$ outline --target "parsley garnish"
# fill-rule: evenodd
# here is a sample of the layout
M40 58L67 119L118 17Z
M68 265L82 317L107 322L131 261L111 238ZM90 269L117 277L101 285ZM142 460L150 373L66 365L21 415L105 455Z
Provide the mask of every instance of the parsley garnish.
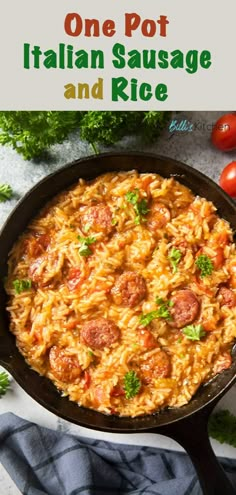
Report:
M4 202L11 198L13 194L13 192L11 186L7 184L0 184L0 202Z
M171 320L172 318L169 309L169 307L173 306L173 302L171 301L165 301L161 298L156 297L156 304L161 306L156 310L146 314L143 314L140 319L140 323L144 326L146 326L150 323L155 319L159 318L163 318L167 320Z
M135 222L136 224L140 224L142 220L146 221L143 217L149 212L147 199L143 199L139 200L139 191L140 190L136 189L133 191L129 191L125 196L128 202L133 205L135 213L136 213Z
M189 339L193 341L198 341L203 337L207 334L206 333L202 325L198 324L200 325L189 325L182 329L182 333Z
M85 238L80 236L78 236L78 238L81 243L81 245L79 249L79 254L82 256L86 257L92 254L92 250L88 246L96 242L97 239L94 237L89 237Z
M175 248L172 248L169 255L168 256L169 261L170 259L170 263L172 267L173 274L175 274L177 271L177 266L179 263L182 257L182 254L180 250L174 247Z
M212 260L206 255L202 254L198 256L195 262L196 265L201 272L201 278L212 274L214 266Z
M227 410L218 411L211 416L210 417L208 425L209 435L213 438L217 440L221 443L226 443L236 448L236 417Z
M23 292L31 289L32 284L31 280L21 280L17 279L13 281L13 286L15 290L16 294L19 294Z
M5 372L0 372L0 396L2 396L6 394L7 390L9 387L10 383L8 374Z
M141 383L135 371L131 370L132 371L127 372L124 377L124 386L125 394L127 399L130 399L137 395L141 387Z

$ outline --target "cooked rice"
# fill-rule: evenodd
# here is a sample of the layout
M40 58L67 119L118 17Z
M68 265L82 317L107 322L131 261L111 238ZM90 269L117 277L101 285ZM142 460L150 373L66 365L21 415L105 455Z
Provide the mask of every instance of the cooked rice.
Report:
M166 180L155 174L138 174L135 170L128 173L111 173L101 176L89 183L81 180L67 191L54 198L31 223L15 244L10 254L6 290L9 296L10 329L16 337L17 346L29 365L36 371L52 380L60 391L78 404L104 413L125 416L135 416L153 413L164 407L179 407L189 402L199 386L217 373L230 365L230 353L236 334L236 307L223 304L218 295L219 287L227 286L234 295L236 284L236 252L231 229L228 222L218 217L214 205L205 199L194 196L191 191L172 178ZM207 334L198 341L191 341L181 330L169 325L170 321L164 318L155 318L147 328L155 342L153 348L146 347L140 339L141 325L139 316L157 310L156 297L168 301L173 294L184 288L190 289L197 297L201 305L200 312L193 325L201 324ZM133 272L142 276L146 282L147 294L133 307L113 301L112 291L121 273ZM80 334L85 322L105 318L115 323L120 331L119 340L102 349L87 346ZM112 231L107 233L90 225L83 229L82 218L88 207L107 205L112 215ZM211 275L201 278L195 262L198 254L203 248L206 255L213 260L219 250L224 259L214 269ZM140 225L135 221L136 215L135 209L125 195L131 191L138 192L139 198L147 200L150 211L141 218ZM141 388L133 398L128 399L124 393L124 376L133 369L141 384ZM171 217L166 224L154 229L148 227L155 216L155 207L158 203L167 208ZM64 357L78 363L81 371L76 379L66 378L69 372L64 362L60 363L60 351ZM92 255L82 256L79 251L81 246L78 236L85 237L94 236L97 240L90 246ZM17 294L13 285L13 280L28 280L33 276L32 288ZM170 263L169 254L173 247L181 250L182 255L175 274ZM169 361L169 371L158 376L158 369L161 354ZM71 287L70 273L74 266L80 282L75 288ZM56 348L59 353L59 360L49 361L50 348ZM151 362L156 363L154 373L150 365L148 381L144 376L143 366L147 368Z

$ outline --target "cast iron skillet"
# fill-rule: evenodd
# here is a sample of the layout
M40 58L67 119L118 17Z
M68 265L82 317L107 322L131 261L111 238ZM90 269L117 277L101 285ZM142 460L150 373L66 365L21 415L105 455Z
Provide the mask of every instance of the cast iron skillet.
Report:
M207 421L210 413L217 402L235 381L236 365L236 348L233 352L233 363L230 369L225 371L208 384L200 388L190 403L178 409L165 410L158 414L135 418L108 416L79 406L65 398L61 397L52 383L29 368L16 348L14 337L9 333L7 315L5 310L6 298L1 281L0 290L0 364L8 370L27 393L48 410L69 421L85 427L110 432L125 433L148 432L163 434L171 437L181 444L189 454L196 468L204 494L209 495L232 495L236 493L221 468L211 448L207 432ZM194 192L214 202L218 209L219 215L229 221L233 229L236 229L236 207L232 200L211 180L199 172L183 164L172 159L145 153L125 153L105 154L76 161L41 181L20 201L6 222L0 234L1 257L0 262L0 275L2 280L7 271L7 260L8 254L14 242L27 225L30 220L49 199L59 192L65 189L80 178L91 179L105 172L112 171L127 171L135 168L140 172L156 172L165 177L173 176L182 183L190 188Z

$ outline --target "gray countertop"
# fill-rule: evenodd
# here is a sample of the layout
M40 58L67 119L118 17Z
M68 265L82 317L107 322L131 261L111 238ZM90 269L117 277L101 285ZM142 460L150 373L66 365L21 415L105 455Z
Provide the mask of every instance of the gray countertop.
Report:
M191 121L194 125L193 132L181 131L170 133L168 127L156 142L144 146L138 138L126 138L109 150L122 150L149 151L175 158L199 170L217 182L220 172L225 165L236 158L236 152L228 153L222 153L211 146L210 138L212 126L222 112L185 112L184 114L178 113L175 117L179 123L184 120ZM50 151L47 160L31 161L24 161L13 149L6 147L0 147L0 183L8 183L12 186L14 193L13 198L5 203L0 203L0 227L17 202L31 187L48 174L57 170L65 164L82 157L94 153L87 143L80 141L78 133L73 133L63 144L53 146ZM175 442L159 435L145 434L123 435L108 434L91 431L81 427L69 424L45 410L29 397L13 380L11 389L8 393L0 402L0 413L10 411L25 418L46 426L79 435L105 439L125 443L156 446L173 449L181 449ZM0 472L1 492L7 495L16 495L20 493L1 467ZM228 408L236 415L235 387L224 398L218 407ZM236 458L236 449L213 442L213 446L217 454Z

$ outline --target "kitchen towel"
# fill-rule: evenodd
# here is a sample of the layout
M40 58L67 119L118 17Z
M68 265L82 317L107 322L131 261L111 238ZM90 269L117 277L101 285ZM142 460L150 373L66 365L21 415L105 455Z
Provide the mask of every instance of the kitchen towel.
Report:
M42 427L18 417L11 413L6 413L0 416L0 461L8 472L23 495L171 495L198 495L202 494L195 471L187 454L174 452L156 448L116 444L98 440L80 438ZM236 460L220 459L224 468L236 489Z

